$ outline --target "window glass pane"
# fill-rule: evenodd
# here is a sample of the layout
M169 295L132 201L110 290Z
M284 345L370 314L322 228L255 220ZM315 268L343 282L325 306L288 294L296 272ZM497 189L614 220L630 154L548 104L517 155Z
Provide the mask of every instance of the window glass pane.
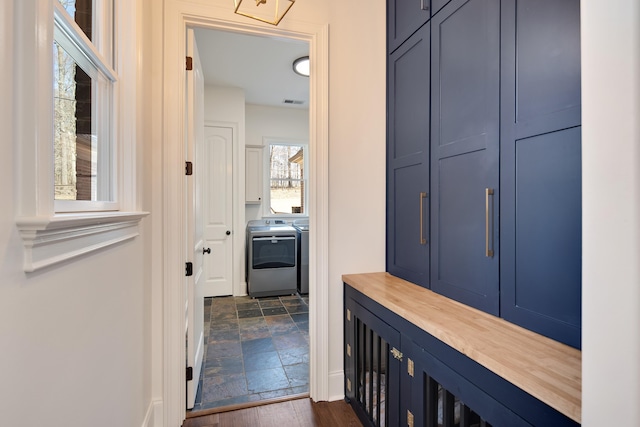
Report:
M58 0L59 2L75 21L89 39L93 41L93 0Z
M77 200L106 201L111 200L109 173L110 169L109 140L109 105L111 85L109 81L94 69L85 71L59 44L54 42L54 142L55 200ZM106 146L100 146L101 141L105 141Z
M271 188L270 192L271 196L271 213L278 214L304 213L304 191L303 193L304 183L301 181L279 180L271 180Z
M270 147L270 191L271 213L276 214L306 214L305 207L305 188L304 165L304 150L302 146L284 145L271 144Z

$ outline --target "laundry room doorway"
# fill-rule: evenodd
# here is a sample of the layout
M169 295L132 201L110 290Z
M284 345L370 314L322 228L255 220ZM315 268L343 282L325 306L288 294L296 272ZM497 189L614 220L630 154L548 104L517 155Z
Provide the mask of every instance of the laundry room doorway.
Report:
M164 328L162 334L164 385L162 396L165 422L169 425L180 425L184 419L186 410L185 381L189 376L185 366L185 334L184 323L186 298L182 286L175 285L185 281L185 233L183 203L186 199L184 181L184 145L185 119L184 98L186 30L190 28L227 31L272 38L306 41L309 45L310 69L309 85L310 89L309 117L310 185L309 219L311 224L309 235L310 246L309 341L309 396L318 402L334 397L342 382L342 372L329 372L329 257L328 160L329 30L328 25L293 20L289 20L286 26L275 27L248 22L234 21L221 17L218 8L206 7L190 2L173 2L162 14L162 72L154 75L162 81L161 104L157 112L162 121L161 134L162 183L162 222L163 234L162 247L158 249L162 258L162 288ZM244 235L234 225L234 257L240 257L242 268L234 271L234 277L244 277ZM236 175L243 182L239 182L241 205L237 216L244 215L244 176ZM237 164L244 161L244 146L239 155ZM234 279L234 289L243 284ZM256 79L261 70L253 70ZM236 106L226 105L227 110ZM246 138L240 134L240 142Z
M295 73L292 66L296 59L309 57L309 42L285 37L268 37L208 28L194 28L204 76L204 142L196 162L203 176L202 212L204 236L203 248L204 344L203 362L195 401L187 416L220 410L231 405L250 405L269 400L308 396L310 391L309 284L308 251L306 251L305 288L303 293L298 292L298 275L279 292L260 293L251 293L247 284L246 224L254 221L285 222L292 231L292 239L299 240L292 223L303 220L308 227L312 184L307 176L310 159L309 77ZM284 147L287 155L275 158L273 152ZM299 267L300 257L296 253L295 268ZM257 163L248 155L258 153ZM255 194L249 194L251 184Z

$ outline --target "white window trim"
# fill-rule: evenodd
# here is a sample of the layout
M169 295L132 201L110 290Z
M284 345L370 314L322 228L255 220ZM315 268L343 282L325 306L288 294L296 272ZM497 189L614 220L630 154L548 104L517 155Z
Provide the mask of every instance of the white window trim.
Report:
M110 1L104 0L94 0L94 23L100 19L100 24L93 26L92 42L58 1L54 1L54 39L92 79L94 90L92 97L92 121L98 125L95 130L98 141L109 141L109 143L94 144L93 150L97 150L98 182L96 192L97 200L54 200L55 212L119 211L118 196L116 187L117 179L114 175L115 165L114 152L116 148L115 139L111 137L115 124L114 115L118 110L115 105L119 76L111 65L113 56L112 45L108 42L115 31ZM97 49L102 44L103 54ZM107 80L109 87L103 86ZM113 30L104 30L110 26Z
M107 61L85 34L77 29L77 26L59 2L54 0L54 33L59 31L66 36L61 38L67 43L62 44L63 48L75 58L78 63L86 72L95 67L110 80L115 82L117 79L117 72L107 64L112 61ZM109 51L107 54L112 55Z
M99 212L56 213L53 187L53 78L51 70L54 23L54 1L24 0L15 4L16 14L15 36L17 57L15 61L16 93L14 100L16 129L14 140L17 155L16 162L15 214L17 227L24 242L24 271L33 272L135 237L139 234L139 221L149 213L138 210L136 191L136 123L138 99L137 84L140 78L135 67L139 42L136 32L136 2L116 0L115 15L118 52L115 61L119 79L114 96L116 131L114 142L116 168L114 172L117 183L115 193L119 195L119 211ZM136 94L124 100L118 93Z
M308 217L310 196L308 192L309 186L309 141L285 138L269 137L263 137L263 144L266 151L263 156L263 217L292 218L304 218ZM303 170L303 180L307 185L304 187L308 189L305 193L305 213L296 214L292 213L285 214L281 213L273 214L270 209L271 205L270 185L271 181L270 173L269 150L270 145L280 145L303 146L305 151Z

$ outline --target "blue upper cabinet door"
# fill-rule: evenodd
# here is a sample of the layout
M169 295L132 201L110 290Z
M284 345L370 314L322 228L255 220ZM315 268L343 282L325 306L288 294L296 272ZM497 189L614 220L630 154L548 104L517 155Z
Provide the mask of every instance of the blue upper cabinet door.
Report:
M499 314L498 210L499 202L499 83L500 61L500 0L453 0L432 18L432 64L431 213L431 289L446 296L495 315Z
M387 0L387 32L388 52L391 53L396 49L425 23L429 20L431 15L430 8L430 4L431 0Z
M581 181L580 10L579 0L503 0L501 108L501 314L505 319L580 349L581 321Z
M438 13L450 0L431 0L431 10L432 16Z
M430 48L430 38L429 23L427 23L405 43L389 57L388 68L388 96L387 209L387 271L394 275L425 287L429 286L429 233L428 229L429 191Z

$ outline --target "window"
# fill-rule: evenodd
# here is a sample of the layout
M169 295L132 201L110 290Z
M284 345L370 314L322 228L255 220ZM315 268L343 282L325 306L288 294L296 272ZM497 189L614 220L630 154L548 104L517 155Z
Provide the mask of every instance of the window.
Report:
M113 124L112 115L115 84L118 78L111 67L112 12L113 6L111 0L58 0L54 12L53 71L54 107L54 195L56 212L68 212L98 210L116 210L118 206L115 200L112 146Z
M307 172L308 161L307 157L308 145L301 143L292 143L274 142L268 144L269 150L267 159L268 187L268 195L267 206L269 206L269 215L289 215L293 214L308 215Z
M141 92L137 83L141 75L137 65L142 43L136 27L140 18L136 2L121 0L32 0L14 2L16 22L13 31L17 54L15 70L19 70L13 96L15 125L14 144L17 155L15 203L16 209L16 224L24 244L24 271L33 272L136 237L139 233L139 221L149 213L138 210L136 182L137 167L136 128Z

